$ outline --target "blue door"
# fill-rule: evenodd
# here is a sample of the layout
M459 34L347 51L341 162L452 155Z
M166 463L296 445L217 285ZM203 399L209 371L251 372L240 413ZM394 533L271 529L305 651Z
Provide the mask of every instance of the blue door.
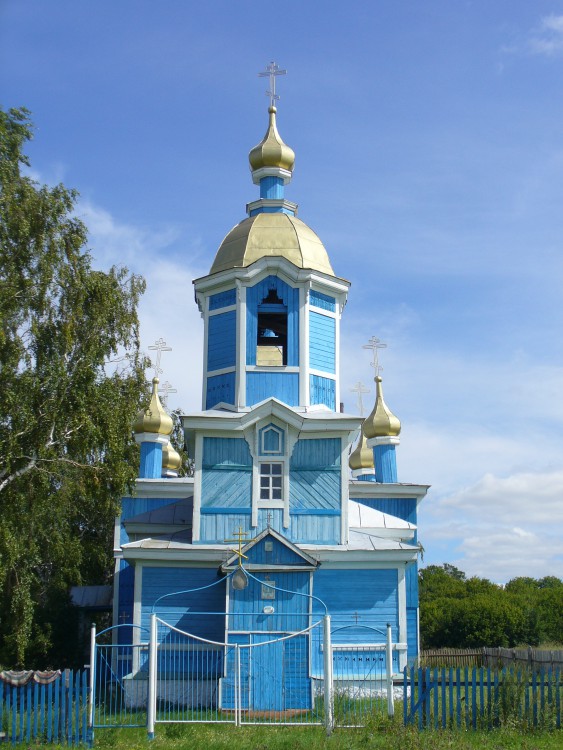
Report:
M251 706L254 711L284 711L284 641L272 641L275 636L254 634L252 638L251 661L250 667L251 679Z

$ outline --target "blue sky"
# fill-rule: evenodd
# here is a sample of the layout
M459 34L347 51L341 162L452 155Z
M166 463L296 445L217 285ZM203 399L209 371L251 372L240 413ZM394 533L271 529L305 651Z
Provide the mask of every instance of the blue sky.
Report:
M222 237L244 217L245 203L258 197L249 175L247 154L267 129L266 82L256 76L273 59L289 72L278 83L280 133L296 153L296 170L285 195L300 205L299 216L321 236L337 274L353 282L342 322L343 395L348 412L357 410L351 387L359 379L372 389L369 353L361 347L374 334L389 345L381 355L386 400L404 424L398 456L400 481L432 484L419 516L426 563L451 562L467 572L500 581L519 575L563 575L563 209L563 0L474 0L394 0L261 4L254 2L132 1L4 0L0 4L0 86L2 107L26 105L32 112L37 132L29 151L35 176L46 183L61 181L81 192L78 211L91 229L91 248L99 267L121 262L145 276L149 286L141 307L143 346L163 335L174 351L163 356L164 376L177 390L168 403L188 411L200 407L202 325L193 300L192 279L207 273Z

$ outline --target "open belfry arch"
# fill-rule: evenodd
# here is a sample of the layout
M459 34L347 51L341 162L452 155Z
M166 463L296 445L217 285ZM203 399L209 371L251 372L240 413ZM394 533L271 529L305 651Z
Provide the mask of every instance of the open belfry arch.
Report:
M194 281L195 297L204 325L202 410L182 417L188 452L194 466L193 477L179 478L169 438L173 425L160 400L155 376L150 407L139 415L134 428L142 452L135 495L123 498L115 535L114 626L114 645L144 648L152 614L195 639L247 649L248 690L237 708L248 713L267 710L268 701L276 712L310 709L323 668L322 646L314 646L311 625L327 612L331 618L334 665L347 663L349 684L358 678L350 654L359 647L367 664L388 636L394 641L392 671L396 676L419 649L417 567L420 548L417 537L417 507L428 486L398 482L397 455L401 425L384 401L375 338L367 345L374 353L375 394L373 409L367 418L341 412L340 360L341 326L350 284L335 273L321 239L297 215L297 206L284 196L292 177L295 155L278 134L275 82L279 69L273 62L265 72L270 78L268 121L264 138L250 152L250 171L260 196L247 205L247 217L228 232L212 261L209 274ZM218 709L231 710L235 696L225 679L229 656L212 646L215 667L205 696ZM120 676L133 680L143 675L143 657L120 660ZM280 662L278 682L252 683L266 664ZM296 662L288 639L301 633L302 655ZM233 537L241 542L233 552Z

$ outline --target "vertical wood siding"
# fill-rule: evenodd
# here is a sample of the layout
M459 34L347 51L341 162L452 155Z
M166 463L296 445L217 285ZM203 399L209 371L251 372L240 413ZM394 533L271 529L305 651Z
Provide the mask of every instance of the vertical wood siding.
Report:
M266 372L248 372L246 376L247 388L247 406L251 406L264 400L273 397L277 398L290 406L297 406L299 403L299 378L298 373L293 373L273 372L270 371Z
M209 297L209 309L211 311L236 304L236 289L233 288L220 293L214 294Z
M336 308L336 303L335 298L317 291L311 290L309 297L310 303L311 306L330 311L334 312Z
M326 544L340 544L341 524L340 513L331 516L323 515L317 515L311 511L304 515L291 514L290 526L289 530L282 530L291 541L297 543Z
M327 406L332 410L336 410L336 384L335 380L312 374L310 377L310 401L311 405L323 404Z
M282 178L274 176L268 176L260 179L260 197L267 199L282 199L284 196L284 184Z
M334 619L346 617L350 625L364 623L382 630L380 642L384 642L387 622L392 624L394 641L398 636L398 607L397 588L398 578L396 569L364 570L329 570L321 568L315 573L313 594L324 602ZM333 643L360 643L366 639L366 632L359 627L343 629L333 636ZM319 605L313 605L316 612Z
M256 365L257 327L258 306L268 294L270 289L275 289L278 296L287 307L288 313L287 344L288 349L287 356L287 366L299 366L299 290L291 287L280 279L273 276L268 276L254 286L247 289L246 297L247 313L247 344L246 349L247 355L247 365Z
M374 449L374 459L376 475L376 481L384 483L393 483L397 482L397 469L395 445L377 445Z
M162 444L153 442L144 442L141 444L140 457L140 467L139 478L161 478L162 472Z
M331 373L335 373L335 319L310 310L310 321L309 342L310 350L309 363L311 368Z
M232 372L207 378L206 403L206 409L209 409L222 402L230 404L234 404L235 398L235 372Z
M226 591L224 580L209 588L200 588L218 580L217 568L193 569L182 567L147 567L143 568L141 626L150 629L150 617L154 602L164 594L186 591L196 588L201 590L188 593L178 593L159 602L155 612L164 620L180 629L205 638L223 641L225 624ZM194 613L208 613L221 613L216 615Z
M250 511L246 512L239 511L230 513L202 513L200 520L200 543L214 543L223 544L225 540L233 538L233 534L240 526L243 532L250 532L249 538L254 535L255 530L251 528L251 522Z
M299 594L309 594L309 572L284 573L273 571L268 574L270 581L276 584L275 599L262 599L262 584L254 579L249 579L249 585L244 590L230 592L229 603L230 608L229 629L234 631L273 632L288 632L301 630L308 625L309 598ZM264 606L274 606L274 614L263 614ZM255 577L261 581L266 581L266 573L256 573Z
M236 362L236 312L235 310L221 314L210 316L208 320L208 347L207 370L210 371L235 366Z

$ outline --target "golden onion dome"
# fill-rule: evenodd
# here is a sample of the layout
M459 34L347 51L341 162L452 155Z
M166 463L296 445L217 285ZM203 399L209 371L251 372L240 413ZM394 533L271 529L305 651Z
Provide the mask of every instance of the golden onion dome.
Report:
M276 107L272 105L269 109L269 124L267 132L261 142L250 151L249 158L250 164L253 171L263 168L280 168L292 172L295 160L295 154L293 150L283 142L277 130L276 121Z
M168 470L176 472L180 469L182 462L181 456L175 449L170 442L162 447L162 466L163 470Z
M401 424L399 420L390 410L385 403L383 396L382 379L379 375L375 377L376 387L376 401L373 410L363 423L363 432L367 438L398 436L401 429Z
M165 435L169 435L172 431L173 427L173 423L172 419L163 408L158 395L158 387L159 379L155 376L152 381L153 385L151 399L148 408L140 411L133 425L133 430L136 434L145 433L151 433Z
M360 438L354 450L349 457L349 467L354 471L365 469L374 469L374 463L373 450L367 446L367 439L362 428Z
M303 222L294 216L284 213L267 213L263 212L246 219L239 223L226 235L218 250L210 272L213 273L238 267L246 267L263 257L284 257L297 267L316 270L334 276L327 252L319 237Z

